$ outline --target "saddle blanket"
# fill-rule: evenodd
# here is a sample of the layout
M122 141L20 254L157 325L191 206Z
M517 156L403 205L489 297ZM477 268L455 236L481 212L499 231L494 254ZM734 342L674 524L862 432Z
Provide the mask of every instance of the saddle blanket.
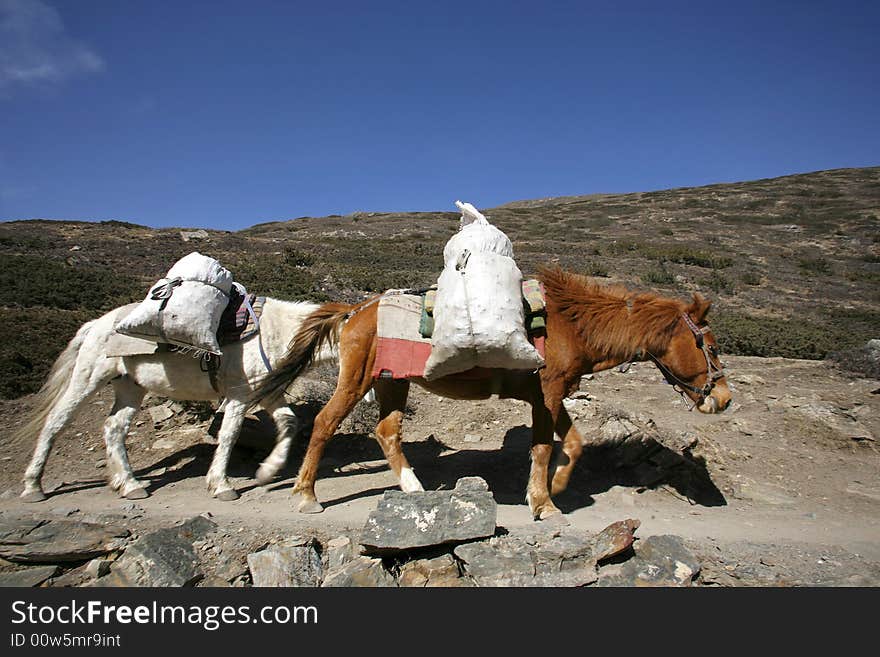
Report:
M256 333L257 329L252 318L245 305L245 297L235 292L235 288L228 304L221 317L218 327L217 336L218 342L221 346L248 339ZM144 339L127 336L119 333L114 333L109 338L105 347L105 357L118 357L153 354L159 349L159 343ZM265 301L265 297L249 294L247 296L258 320L261 315ZM119 319L124 317L139 304L135 303L127 306L118 314Z
M431 352L431 337L424 337L423 333L430 335L430 330L426 330L426 316L433 310L429 295L426 308L426 295L405 294L398 290L389 290L379 301L377 323L377 348L375 362L371 373L373 378L404 379L423 376L425 365ZM527 311L526 323L530 340L540 354L544 356L544 322L535 319L543 320L543 293L539 303L535 294L534 281L524 281L523 285ZM453 375L447 378L476 379L487 378L492 375L492 370L476 368Z

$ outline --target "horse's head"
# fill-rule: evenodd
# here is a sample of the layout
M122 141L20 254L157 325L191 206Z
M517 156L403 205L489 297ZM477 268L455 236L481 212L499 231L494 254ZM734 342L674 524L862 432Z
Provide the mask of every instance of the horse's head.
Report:
M725 410L732 399L725 377L715 339L705 321L711 302L694 293L693 301L683 312L666 349L662 354L654 354L652 358L666 378L677 390L690 399L698 410L704 413L715 413Z

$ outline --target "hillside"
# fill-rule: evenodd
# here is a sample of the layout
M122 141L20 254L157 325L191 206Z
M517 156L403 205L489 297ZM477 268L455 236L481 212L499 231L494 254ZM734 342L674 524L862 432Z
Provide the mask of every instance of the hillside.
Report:
M853 349L880 334L880 167L818 172L757 181L641 193L580 196L514 202L484 211L512 239L520 268L529 275L548 262L594 276L668 294L687 295L697 290L715 300L712 323L725 353L817 359L836 351ZM81 323L117 305L142 298L148 286L184 254L196 249L221 260L250 291L288 299L353 300L390 287L421 287L434 282L442 266L441 248L457 227L457 212L427 213L365 213L264 223L238 232L206 231L185 241L179 229L153 229L124 222L10 221L0 224L0 307L8 336L0 349L0 397L13 398L36 390L54 358Z

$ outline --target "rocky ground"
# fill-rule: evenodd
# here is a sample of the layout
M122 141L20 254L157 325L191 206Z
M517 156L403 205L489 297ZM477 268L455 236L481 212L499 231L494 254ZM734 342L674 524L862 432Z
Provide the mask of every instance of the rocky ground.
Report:
M312 516L298 514L289 492L305 445L301 438L282 477L267 487L257 487L252 477L272 438L264 417L249 417L230 469L242 498L234 502L213 501L204 490L204 477L214 448L210 418L189 406L148 399L128 442L132 463L140 477L150 482L151 498L134 502L119 499L105 484L101 423L112 402L109 389L90 401L55 446L44 481L50 499L36 506L19 503L20 479L34 444L11 437L32 403L31 398L2 402L0 505L0 584L45 586L154 584L211 586L279 583L310 585L514 585L877 586L880 579L880 380L853 378L822 361L730 357L727 364L735 401L727 412L713 417L690 412L650 364L636 364L626 373L611 371L588 378L566 404L588 443L570 487L557 501L567 522L533 523L523 497L528 470L529 408L509 399L457 403L413 388L406 426L406 453L427 491L429 508L446 509L461 478L482 477L494 512L493 530L462 538L453 516L451 534L441 527L435 543L378 548L367 535L370 516L395 501L395 481L369 433L376 409L362 402L328 448L317 490L326 512ZM307 426L313 407L298 408ZM315 391L324 394L327 382L315 382Z

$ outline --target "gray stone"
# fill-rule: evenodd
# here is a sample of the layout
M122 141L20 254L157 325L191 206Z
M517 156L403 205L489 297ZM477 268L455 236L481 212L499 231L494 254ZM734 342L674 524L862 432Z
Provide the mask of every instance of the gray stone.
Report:
M102 559L94 559L85 566L85 574L94 579L96 579L104 576L110 572L112 562L110 560Z
M692 580L700 572L700 563L686 547L680 537L671 535L651 536L635 544L636 556L623 564L601 569L598 583L599 587L618 587L627 586L650 587L673 587L690 586Z
M485 538L494 534L496 524L497 506L490 491L476 489L477 482L471 481L452 491L425 491L406 493L399 491L387 491L367 520L363 529L360 542L366 553L391 553L418 548Z
M153 450L167 450L174 449L178 446L176 442L172 439L168 437L164 437L158 439L152 443L151 448Z
M451 555L447 554L431 559L424 559L408 562L402 567L398 581L399 587L440 587L459 586L458 580L461 579L457 564Z
M18 521L0 520L0 557L17 563L61 563L87 560L107 553L120 548L125 543L124 539L130 535L128 530L114 526L64 520Z
M174 416L174 412L165 406L161 405L159 406L154 406L147 409L151 419L154 424L157 424L167 420Z
M396 583L394 578L384 567L381 560L363 556L359 556L340 568L329 572L322 583L321 587L395 587Z
M139 586L176 587L192 585L201 577L200 564L190 540L181 535L181 527L169 527L144 535L126 548L125 552L112 566L109 574L95 581L94 586Z
M455 487L455 491L488 491L489 487L487 482L483 478L475 476L468 477L464 477L457 480Z
M602 442L617 443L625 440L639 431L638 427L625 418L615 417L611 416L601 425L601 434Z
M325 550L328 571L334 570L340 568L346 563L351 560L356 556L354 548L354 544L350 538L346 536L340 536L332 539L327 542Z
M215 576L223 579L228 582L231 582L244 575L247 575L248 569L246 563L243 563L237 559L226 559L215 570Z
M472 434L465 434L464 439L463 437L463 442L468 443L476 443L481 442L482 438L480 435Z
M533 580L535 575L535 566L532 554L524 544L517 541L493 540L465 544L457 546L454 551L455 556L463 562L466 575L472 578L477 585L482 587L523 586L525 582Z
M217 529L218 525L205 515L197 515L173 527L182 538L192 541L205 538L209 534Z
M67 571L62 574L54 576L47 581L46 585L54 588L75 587L81 586L86 582L92 579L86 573L86 566L83 565Z
M50 566L39 566L15 571L0 573L0 587L33 587L38 586L48 579L56 575L61 571L58 566L52 565Z
M321 557L317 549L318 543L314 538L305 540L298 538L246 556L254 587L315 587L320 584L323 574Z
M546 541L540 542L535 549L535 567L537 575L547 575L567 571L586 569L594 576L596 568L596 560L593 553L593 541L591 536L578 533L568 533L553 537Z
M206 239L210 236L206 231L202 229L196 230L181 230L179 234L181 238L184 242L188 242L192 239Z

